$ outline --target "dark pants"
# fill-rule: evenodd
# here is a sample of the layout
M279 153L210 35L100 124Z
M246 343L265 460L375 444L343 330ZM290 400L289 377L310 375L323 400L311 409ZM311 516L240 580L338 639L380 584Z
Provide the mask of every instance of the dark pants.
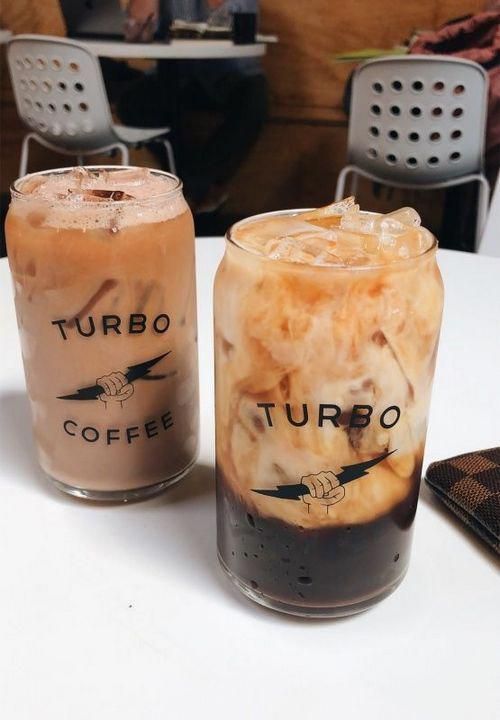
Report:
M118 113L121 121L128 125L143 127L153 127L168 126L172 128L171 138L173 142L180 174L183 179L187 193L196 200L201 200L211 186L224 184L232 177L257 139L267 117L268 105L267 81L262 74L245 76L239 73L227 73L208 86L203 81L190 74L186 75L173 60L159 63L157 72L143 77L132 84L122 95L118 103ZM222 120L201 147L195 147L185 132L185 120L186 112L209 110L221 114Z

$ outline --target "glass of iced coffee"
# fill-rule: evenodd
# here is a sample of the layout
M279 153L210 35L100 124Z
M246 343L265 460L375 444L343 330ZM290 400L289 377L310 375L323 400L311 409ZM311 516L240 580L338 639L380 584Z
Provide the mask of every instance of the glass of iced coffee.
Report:
M41 467L58 488L81 498L123 501L151 496L181 478L195 462L198 442L198 382L193 218L183 197L181 182L175 176L143 168L79 167L26 175L14 184L6 225L8 256L14 283L16 309L28 392L31 404L35 437Z
M270 608L304 616L335 617L362 611L390 594L402 580L407 569L420 481L430 395L443 305L442 281L436 262L436 242L410 207L385 215L361 212L352 199L313 211L287 211L256 216L238 223L228 231L225 256L217 272L215 291L216 420L218 549L221 566L245 595Z

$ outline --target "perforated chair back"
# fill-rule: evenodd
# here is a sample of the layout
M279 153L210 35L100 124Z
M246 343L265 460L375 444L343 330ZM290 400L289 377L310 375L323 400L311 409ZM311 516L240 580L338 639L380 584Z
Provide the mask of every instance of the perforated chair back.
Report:
M366 62L357 69L353 78L348 140L348 162L383 179L413 185L425 185L442 182L460 176L482 171L488 80L485 71L475 62L443 56L412 55L383 58Z
M46 141L67 152L85 152L106 146L117 141L112 129L112 120L99 63L95 56L82 45L65 39L35 35L18 35L8 43L7 57L18 113L25 125Z

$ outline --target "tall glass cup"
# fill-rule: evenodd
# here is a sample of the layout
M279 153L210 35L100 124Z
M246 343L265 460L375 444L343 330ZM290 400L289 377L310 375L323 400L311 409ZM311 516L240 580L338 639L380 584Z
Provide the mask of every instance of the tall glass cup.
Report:
M100 500L135 500L155 493L179 479L194 464L198 441L198 383L193 219L182 194L182 184L175 176L142 168L94 168L59 169L27 176L15 182L5 227L27 385L40 464L58 488L76 496Z
M443 301L442 281L436 262L436 241L425 229L416 226L416 214L407 208L392 217L361 213L352 208L344 216L292 211L257 216L236 224L228 231L225 255L218 270L215 285L216 426L218 549L221 565L244 594L263 605L297 615L327 617L346 615L366 609L392 592L405 575L409 559L412 529L417 504L429 404Z

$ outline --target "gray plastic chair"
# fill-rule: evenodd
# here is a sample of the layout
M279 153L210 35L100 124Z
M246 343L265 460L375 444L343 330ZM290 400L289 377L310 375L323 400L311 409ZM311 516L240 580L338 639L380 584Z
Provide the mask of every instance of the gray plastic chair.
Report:
M393 187L433 189L450 187L474 181L479 183L479 190L476 229L476 243L481 235L488 209L489 185L482 171L487 110L488 79L484 70L475 62L444 56L411 55L383 58L365 62L355 71L353 78L348 137L348 164L339 174L335 196L338 201L345 195L346 177L352 172L354 188L358 175Z
M18 35L8 42L7 56L10 74L19 116L30 131L23 139L19 171L20 177L26 173L28 164L29 144L32 140L50 149L65 155L76 155L78 164L84 164L84 156L119 150L122 164L129 165L128 147L136 147L143 143L157 141L165 146L170 170L175 173L175 162L172 146L166 136L170 131L170 127L150 128L140 128L118 125L113 123L99 63L96 57L81 44L60 38L35 35Z

